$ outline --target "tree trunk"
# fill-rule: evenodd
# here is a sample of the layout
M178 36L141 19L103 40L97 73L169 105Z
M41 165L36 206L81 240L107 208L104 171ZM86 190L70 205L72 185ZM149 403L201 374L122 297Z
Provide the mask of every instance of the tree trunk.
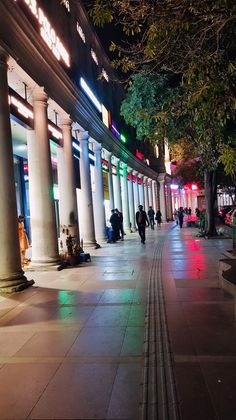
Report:
M217 196L216 172L215 170L213 171L205 171L204 176L205 191L206 209L206 235L210 237L215 236L216 236L215 215L215 207Z

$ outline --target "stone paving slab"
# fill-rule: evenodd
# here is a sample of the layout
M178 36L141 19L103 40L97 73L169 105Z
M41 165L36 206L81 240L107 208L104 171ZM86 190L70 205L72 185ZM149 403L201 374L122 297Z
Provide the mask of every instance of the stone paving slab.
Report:
M145 246L141 244L137 234L127 235L125 241L112 245L105 243L101 249L92 251L92 262L78 267L58 272L36 272L29 274L35 279L35 286L15 295L0 298L0 419L76 419L139 420L140 396L144 356L143 345L146 326L145 318L148 284L152 268L154 253L162 235L166 236L161 262L165 303L176 384L182 420L236 420L236 392L234 387L236 372L236 329L233 298L221 289L218 280L218 262L224 249L230 249L230 241L224 240L208 241L194 236L195 229L177 227L169 229L171 225L163 225L161 230L147 231L147 240Z

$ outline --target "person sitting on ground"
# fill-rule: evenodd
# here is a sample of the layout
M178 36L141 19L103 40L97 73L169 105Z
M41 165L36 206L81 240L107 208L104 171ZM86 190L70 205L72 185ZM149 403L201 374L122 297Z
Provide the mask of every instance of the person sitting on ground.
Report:
M155 224L154 219L155 213L152 207L153 206L149 206L148 215L150 225L152 230L154 229L154 222Z
M145 236L145 232L146 226L149 226L149 223L146 212L143 210L143 206L141 205L138 206L138 210L136 213L136 222L138 229L139 234L141 239L141 243L145 244L145 240L146 240Z

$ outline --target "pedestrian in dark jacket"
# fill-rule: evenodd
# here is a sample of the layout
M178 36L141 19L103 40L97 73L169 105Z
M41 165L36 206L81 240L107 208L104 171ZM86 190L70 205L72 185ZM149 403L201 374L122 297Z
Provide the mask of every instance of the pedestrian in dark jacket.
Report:
M156 217L155 218L159 227L161 227L161 226L162 218L161 220L162 215L159 209L156 213Z
M153 206L150 206L148 212L148 216L150 225L152 230L154 229L154 219L155 213L152 207Z
M136 213L136 223L138 227L138 231L141 239L141 243L145 244L145 232L146 226L149 226L149 223L146 212L143 210L143 206L139 204L138 209L139 209Z
M185 211L184 213L183 207L180 207L178 213L178 215L179 225L181 229L183 225L184 215Z
M110 221L112 228L112 236L109 242L116 242L119 238L119 227L120 221L118 216L114 209L112 210L111 211L112 215L111 213Z
M119 239L121 236L121 240L124 240L124 236L125 234L123 226L123 215L121 211L119 211L116 207L115 211L119 219Z

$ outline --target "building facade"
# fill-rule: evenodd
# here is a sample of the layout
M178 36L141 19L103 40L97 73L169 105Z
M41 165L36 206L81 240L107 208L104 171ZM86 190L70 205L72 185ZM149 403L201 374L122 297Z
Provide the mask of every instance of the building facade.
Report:
M21 266L17 220L18 214L24 214L26 229L32 245L32 264L39 267L58 264L60 249L65 248L65 239L70 234L80 239L84 248L95 247L105 239L107 223L112 207L123 211L125 230L135 230L135 212L140 202L147 209L150 204L156 210L161 209L164 221L172 217L170 189L170 179L147 164L148 155L141 158L135 152L137 145L133 131L125 125L119 114L120 103L124 95L122 88L117 84L115 75L83 8L79 2L61 4L60 0L2 0L0 4L0 164L0 228L3 250L0 255L0 288L6 291L21 290L29 285Z

